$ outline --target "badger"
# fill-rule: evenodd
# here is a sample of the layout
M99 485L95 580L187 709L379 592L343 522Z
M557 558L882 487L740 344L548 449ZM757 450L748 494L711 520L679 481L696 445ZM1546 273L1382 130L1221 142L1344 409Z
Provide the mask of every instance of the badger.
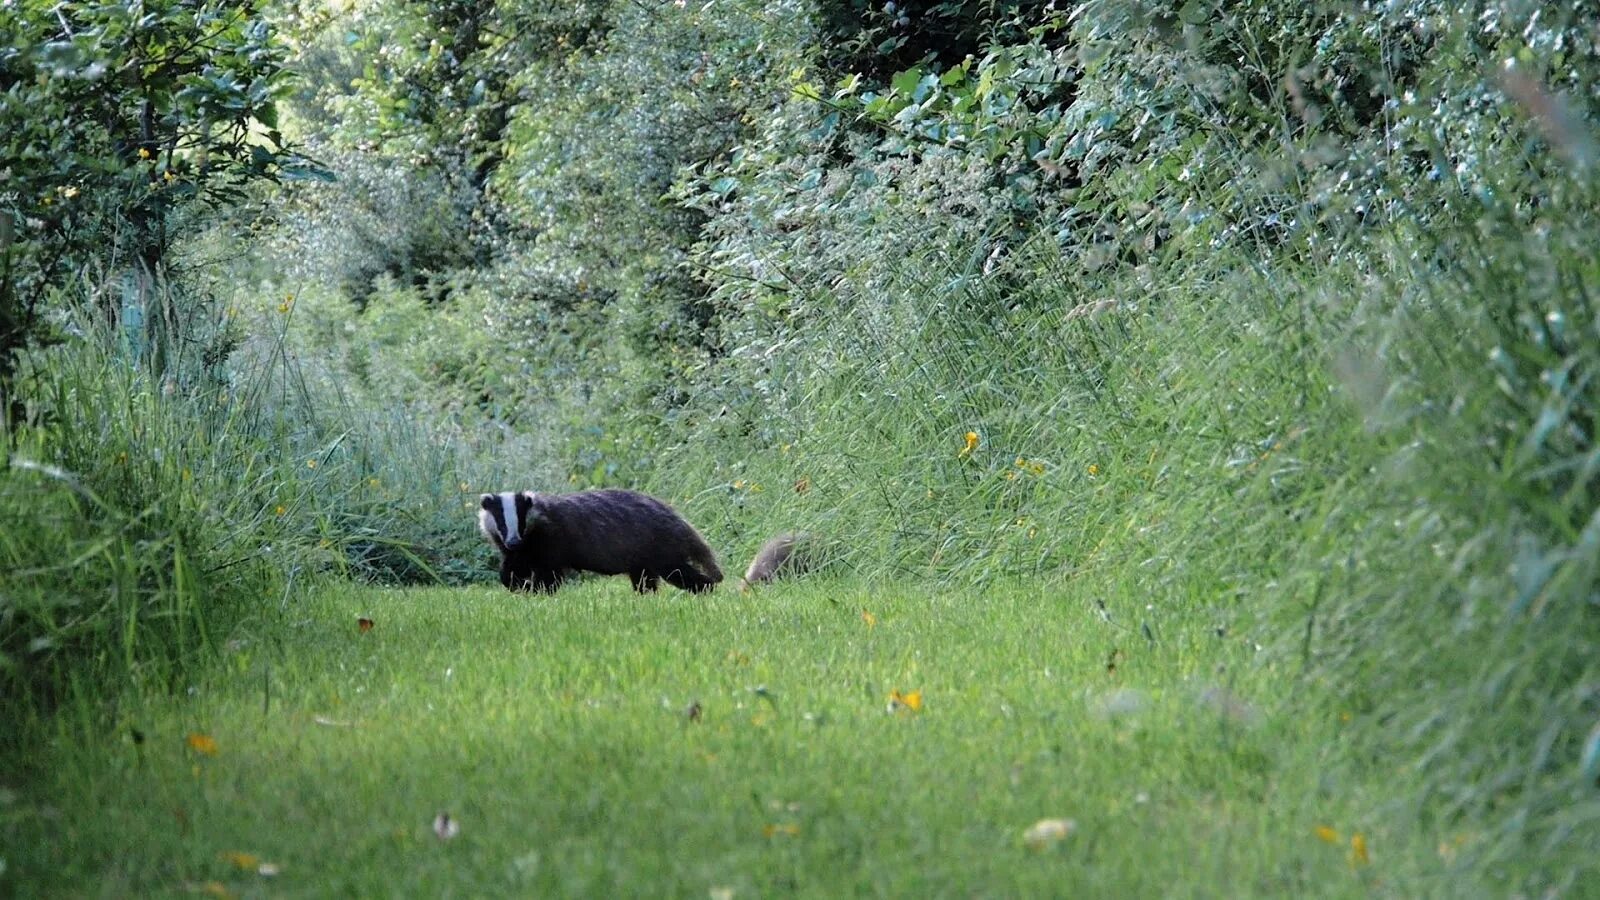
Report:
M637 592L655 592L661 579L688 592L710 591L723 577L714 553L695 529L664 502L636 491L608 489L551 495L529 491L482 494L479 522L483 535L501 554L500 581L510 590L552 592L575 570L607 575L628 574Z
M797 575L818 567L821 561L819 542L816 536L803 533L781 533L765 543L755 555L739 585L741 591L747 591L753 585L772 581L779 577Z

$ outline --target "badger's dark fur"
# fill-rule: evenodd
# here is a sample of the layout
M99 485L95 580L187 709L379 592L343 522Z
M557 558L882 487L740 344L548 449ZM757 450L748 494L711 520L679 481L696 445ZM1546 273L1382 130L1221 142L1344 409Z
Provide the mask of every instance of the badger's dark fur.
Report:
M543 494L529 491L482 495L479 523L483 534L501 554L500 582L512 590L554 591L572 571L587 571L605 575L628 574L638 592L654 591L662 580L687 591L706 592L723 579L715 555L697 531L664 502L640 492L612 489L563 494Z
M753 559L740 583L740 590L747 590L755 584L769 582L780 577L797 575L815 568L820 563L818 540L814 535L799 533L782 533L772 538L762 546Z

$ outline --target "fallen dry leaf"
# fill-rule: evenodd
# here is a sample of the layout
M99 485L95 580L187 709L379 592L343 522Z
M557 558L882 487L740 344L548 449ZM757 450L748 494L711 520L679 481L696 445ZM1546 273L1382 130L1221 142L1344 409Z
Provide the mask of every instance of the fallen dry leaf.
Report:
M359 633L366 633L372 630L375 624L372 619L365 617L359 617L357 621L358 629Z
M221 858L238 869L250 871L256 870L261 862L258 856L243 851L229 851L218 854Z
M211 736L201 733L189 733L185 739L188 747L195 752L207 756L216 756L219 751L217 743Z
M1074 820L1062 818L1047 818L1037 822L1025 831L1023 837L1025 843L1030 847L1036 849L1061 841L1073 833L1077 828Z

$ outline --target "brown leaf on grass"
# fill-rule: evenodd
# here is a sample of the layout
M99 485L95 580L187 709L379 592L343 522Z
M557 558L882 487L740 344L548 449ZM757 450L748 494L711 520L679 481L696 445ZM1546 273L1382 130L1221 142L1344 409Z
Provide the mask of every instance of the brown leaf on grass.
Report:
M701 705L698 701L694 701L685 709L685 715L690 722L700 722L702 714L702 709Z
M447 812L440 812L433 821L433 831L440 840L450 840L459 835L459 823Z
M203 755L213 757L219 753L218 743L209 735L202 733L194 732L188 734L185 739L186 745L194 752Z
M365 617L358 617L357 622L358 632L364 634L372 630L375 624L372 619Z

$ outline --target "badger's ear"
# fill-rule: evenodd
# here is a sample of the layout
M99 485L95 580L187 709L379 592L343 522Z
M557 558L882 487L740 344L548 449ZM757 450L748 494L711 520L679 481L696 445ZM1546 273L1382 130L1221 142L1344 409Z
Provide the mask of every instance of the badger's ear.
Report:
M482 509L492 511L498 503L495 494L486 493L481 495L481 501L480 505Z
M516 504L519 515L525 522L531 523L538 520L539 515L533 512L537 495L536 491L521 491L516 496Z

